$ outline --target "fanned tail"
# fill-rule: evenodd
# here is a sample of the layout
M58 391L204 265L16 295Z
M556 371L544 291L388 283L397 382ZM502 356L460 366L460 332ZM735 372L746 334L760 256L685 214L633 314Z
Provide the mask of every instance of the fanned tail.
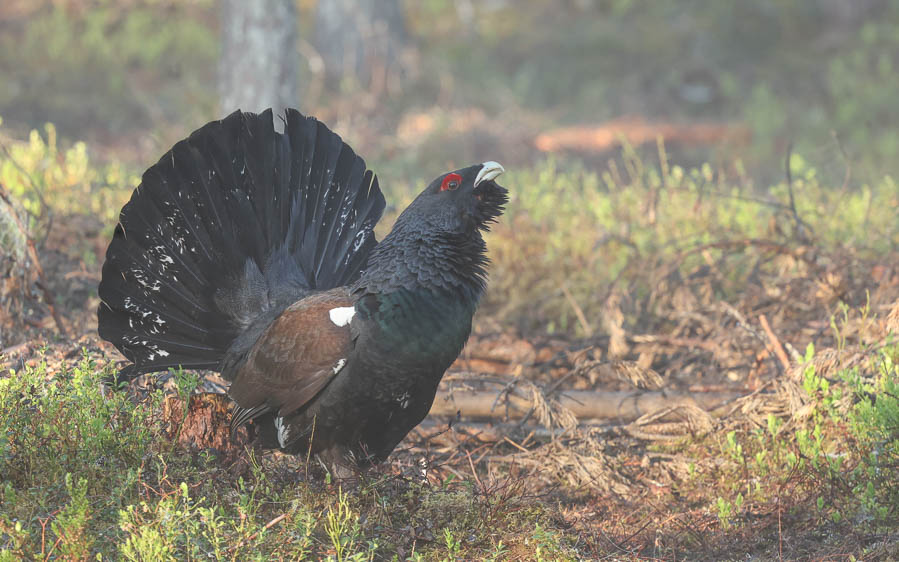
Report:
M224 119L207 124L177 144L143 175L141 183L123 209L107 253L99 290L98 328L100 336L114 344L133 364L123 369L118 378L127 380L144 373L175 367L224 370L250 348L264 328L286 307L310 292L348 285L359 276L376 241L372 230L386 206L375 176L349 146L323 124L292 109L285 114L285 133L275 132L270 109L260 114L236 112Z

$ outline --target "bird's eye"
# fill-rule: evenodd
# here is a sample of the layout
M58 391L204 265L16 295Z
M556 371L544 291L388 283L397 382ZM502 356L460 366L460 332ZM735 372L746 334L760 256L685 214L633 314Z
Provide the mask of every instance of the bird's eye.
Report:
M461 183L461 178L458 174L452 173L446 176L442 182L440 189L440 191L451 191L457 189Z

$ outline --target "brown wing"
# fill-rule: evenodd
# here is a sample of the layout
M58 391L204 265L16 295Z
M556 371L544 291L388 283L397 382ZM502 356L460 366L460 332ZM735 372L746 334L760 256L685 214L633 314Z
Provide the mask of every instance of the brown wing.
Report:
M246 362L237 373L228 393L240 408L232 423L239 425L265 412L274 411L281 415L286 415L300 408L315 396L340 371L352 348L352 339L349 325L337 326L330 320L329 311L334 308L352 306L352 302L344 289L337 289L310 296L295 303L286 309L263 334L249 353Z

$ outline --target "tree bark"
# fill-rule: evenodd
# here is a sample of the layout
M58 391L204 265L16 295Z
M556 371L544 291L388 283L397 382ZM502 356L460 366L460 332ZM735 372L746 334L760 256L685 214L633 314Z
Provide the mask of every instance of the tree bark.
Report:
M399 60L407 40L407 35L403 10L400 0L320 0L317 7L315 40L316 48L324 61L326 79L331 86L339 85L349 78L357 86L378 90L388 86L391 78L402 70Z
M294 0L221 0L221 31L222 49L219 71L219 87L221 110L226 114L238 109L257 112L272 107L276 113L282 113L285 108L296 106L299 98L298 83L297 15Z

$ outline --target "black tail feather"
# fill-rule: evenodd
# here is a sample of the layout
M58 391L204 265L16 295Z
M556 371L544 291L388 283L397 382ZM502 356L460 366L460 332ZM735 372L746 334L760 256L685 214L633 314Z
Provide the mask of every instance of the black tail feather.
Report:
M347 144L320 122L289 109L285 117L285 133L274 132L271 111L257 114L236 112L221 121L211 122L179 142L143 175L142 182L123 209L103 267L98 314L99 333L134 363L119 373L122 379L174 367L220 370L226 355L245 352L267 323L294 301L313 291L351 284L359 275L375 242L372 230L386 205L375 177Z

